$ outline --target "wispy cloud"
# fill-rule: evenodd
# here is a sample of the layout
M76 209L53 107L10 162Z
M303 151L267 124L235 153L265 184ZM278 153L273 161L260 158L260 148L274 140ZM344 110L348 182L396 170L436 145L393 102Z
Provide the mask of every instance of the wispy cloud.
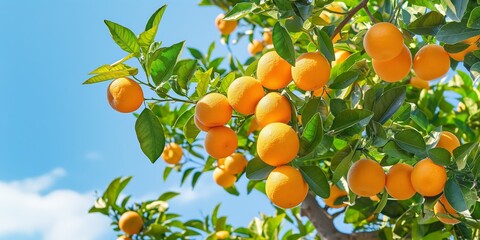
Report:
M0 181L0 237L6 237L14 235L39 235L46 240L55 240L74 239L89 240L102 239L102 236L109 232L109 220L103 216L86 214L89 208L95 200L93 193L81 193L67 189L48 190L58 179L66 175L65 170L58 168L42 176L15 181L7 182Z
M85 158L88 160L95 161L100 160L102 159L102 155L98 152L94 151L90 151L85 154Z

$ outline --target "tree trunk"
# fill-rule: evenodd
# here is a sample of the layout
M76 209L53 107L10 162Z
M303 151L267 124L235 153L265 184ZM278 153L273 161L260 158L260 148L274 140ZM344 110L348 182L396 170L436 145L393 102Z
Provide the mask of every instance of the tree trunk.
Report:
M334 224L332 215L328 214L327 211L320 206L315 198L312 194L308 194L301 206L301 214L309 219L312 223L317 231L318 236L325 240L337 240L350 239L354 240L375 239L379 239L378 232L361 232L349 234L343 233L337 230Z

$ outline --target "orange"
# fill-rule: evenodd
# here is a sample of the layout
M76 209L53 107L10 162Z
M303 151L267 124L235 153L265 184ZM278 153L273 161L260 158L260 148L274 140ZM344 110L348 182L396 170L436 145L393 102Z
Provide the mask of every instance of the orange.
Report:
M269 45L273 43L273 39L272 32L270 31L264 31L263 34L263 40L266 45Z
M340 64L344 62L351 54L350 52L343 50L335 50L335 58L336 60L332 62L332 66L335 66L336 64Z
M215 233L216 239L222 240L224 239L228 239L230 236L229 232L225 230L220 230L222 231L218 231Z
M263 50L264 46L262 42L258 40L253 40L252 42L248 44L247 49L248 47L248 52L253 56L255 55Z
M329 207L332 208L341 208L347 206L347 204L341 204L335 205L335 201L339 198L345 196L349 195L348 194L347 192L341 189L335 185L331 185L330 188L330 195L328 198L324 199L325 204Z
M386 176L386 189L389 195L399 200L405 200L410 198L414 196L416 192L411 183L411 174L413 167L409 165L403 163L399 163L392 166L389 170Z
M291 208L296 206L300 204L306 197L308 193L309 188L302 175L297 169L287 165L285 165L276 168L269 174L266 181L265 190L268 197L276 206L283 208Z
M469 44L473 44L477 42L480 38L480 35L478 35L473 37L472 37L465 40L462 42Z
M377 195L373 195L373 196L368 197L370 198L370 200L378 202L380 201L380 197L379 199Z
M179 163L183 155L183 153L181 147L177 144L173 142L170 143L166 145L162 154L162 157L166 163L171 164L175 164L175 165Z
M257 68L257 77L264 87L270 89L275 90L286 87L290 83L292 79L291 72L291 65L287 61L282 58L274 51L271 51L264 54L259 60Z
M455 60L460 62L464 61L466 55L471 52L477 50L478 48L476 44L473 44L471 45L465 49L459 52L455 53L448 53L451 58Z
M438 142L436 146L438 148L443 148L447 150L452 154L454 149L460 146L460 142L458 138L452 133L448 131L442 131Z
M289 125L282 123L271 123L262 129L259 134L257 142L257 151L260 158L262 160L266 163L272 166L278 166L286 164L293 160L297 154L299 149L299 141L298 137L296 133Z
M207 133L205 137L205 149L207 153L211 156L215 158L224 158L230 155L234 152L238 145L238 141L236 133L232 129L222 126L218 126L220 127L215 127L210 129Z
M264 91L261 83L252 77L245 76L237 79L232 82L228 89L227 95L229 104L231 105L233 109L242 114L249 115L254 113L257 103L265 96Z
M411 183L414 189L420 194L424 196L435 196L443 192L443 189L446 182L447 178L445 167L436 164L429 158L425 158L417 163L414 167L411 173Z
M255 131L257 131L261 129L258 124L258 122L256 118L257 117L254 117L250 124L250 125L247 132L247 136L248 136Z
M349 170L347 176L347 181L351 191L359 196L364 197L369 197L377 194L381 192L385 186L386 178L385 174L381 165L377 162L373 160L367 159L362 159L354 163Z
M243 154L239 153L233 153L233 154L227 157L222 161L224 161L223 166L224 166L224 170L229 173L235 175L243 172L248 162Z
M200 123L207 127L211 127L222 126L226 124L231 118L232 114L232 108L229 104L227 97L221 94L217 93L211 93L206 95L201 99L197 103L195 109L195 116Z
M111 107L116 110L123 113L129 113L137 110L142 104L144 100L144 97L142 89L139 84L135 81L128 78L125 77L116 79L109 84L107 91L107 98Z
M231 187L235 183L236 179L236 176L231 174L227 172L223 169L217 167L213 172L213 178L216 183L221 186L225 188Z
M336 34L332 40L333 45L334 44L340 40L341 38L340 34L337 34L337 36Z
M398 30L396 26L390 23L385 22L381 22L374 25L369 29L367 31L365 35L363 40L364 48L367 54L373 59L380 61L385 61L390 60L394 58L399 55L404 47L403 41L403 37L402 33Z
M204 125L196 118L198 117L194 117L194 122L198 129L200 129L202 131L207 131L211 128Z
M372 64L375 71L378 76L383 80L387 82L397 82L401 80L407 76L411 69L412 63L412 57L410 51L407 46L403 45L403 49L399 55L390 60L383 61L379 61L375 59L372 59Z
M219 158L221 159L217 159L217 166L223 169L224 168L225 158Z
M454 218L453 217L458 217L458 215L455 209L453 208L444 195L442 195L439 200L438 200L434 206L434 212L438 220L445 224L456 224L460 222L460 221ZM438 214L448 214L454 216L452 217L442 216L436 215Z
M325 97L323 98L327 97L327 94L329 94L333 91L331 89L327 87L325 91L324 92L323 88L320 88L314 91L313 94L316 97Z
M276 122L288 123L291 119L291 107L288 99L284 96L277 92L270 92L261 99L256 106L255 115L257 122L260 127L263 127L271 123Z
M428 90L430 88L429 83L430 82L426 81L414 76L410 80L410 85L412 85L414 87L422 89L426 89Z
M303 53L296 61L296 65L291 67L292 77L297 87L305 91L312 91L316 90L325 86L330 76L330 65L326 58L321 54L317 52Z
M449 71L450 65L450 59L448 53L441 46L433 44L429 44L421 48L416 54L414 58L413 64L413 68L417 76L422 79L428 81L436 79L441 77L445 75Z
M216 26L219 31L223 34L225 35L229 34L235 30L238 24L238 21L226 21L222 19L226 16L224 14L220 14L216 17L215 22Z
M120 230L121 230L128 235L138 234L142 230L143 224L143 220L142 218L137 212L133 211L128 211L124 213L123 213L120 218L118 223Z

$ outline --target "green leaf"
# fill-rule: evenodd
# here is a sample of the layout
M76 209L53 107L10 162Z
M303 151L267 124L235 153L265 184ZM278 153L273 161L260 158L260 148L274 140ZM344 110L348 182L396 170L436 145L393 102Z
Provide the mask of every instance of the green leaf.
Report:
M461 21L463 22L450 22L441 27L439 31L436 36L436 39L447 44L453 44L467 39L475 36L480 35L480 29L475 29L467 28L466 25L466 21Z
M445 24L445 17L440 13L435 11L431 11L421 16L407 26L407 29L412 32L419 35L435 35L443 24Z
M277 234L278 234L277 230L280 230L279 227L286 214L282 213L284 214L279 214L279 215L268 219L265 224L266 226L266 233L270 240L271 239L276 239Z
M344 222L347 223L357 223L363 220L365 220L373 214L375 210L373 202L368 198L360 198L356 199L355 204L352 206L347 207L345 214Z
M167 5L164 5L158 9L149 19L146 25L145 30L146 31L150 29L155 26L158 26L161 20L166 9Z
M166 192L162 194L157 200L163 201L167 201L179 195L180 195L180 193L174 192Z
M195 172L192 178L192 182L191 183L192 188L194 188L198 181L198 180L202 174L202 172L200 171L196 172Z
M329 88L332 89L343 89L349 86L358 79L359 75L359 73L355 71L346 71L348 72L344 72L339 75L329 84Z
M306 123L308 123L313 116L318 112L324 116L326 116L328 113L327 109L328 107L324 101L320 98L312 98L307 102L303 108L302 113L302 121Z
M128 177L124 178L117 178L112 181L107 188L103 195L103 197L107 204L107 206L109 205L116 206L116 202L119 196L123 190L128 184L130 181L132 177Z
M166 9L167 5L163 5L165 6L160 7L149 19L146 25L145 30L144 32L139 35L138 42L144 51L147 51L152 43L153 43L158 30L158 27L161 20Z
M445 50L450 53L457 53L462 51L466 49L471 45L463 42L458 42L460 43L450 44L445 44L444 47Z
M235 79L236 76L235 72L231 72L225 76L222 80L220 84L220 92L223 93L227 93L228 89L231 84Z
M468 210L464 197L463 192L462 192L460 187L456 181L452 179L448 179L445 185L444 190L444 194L448 202L457 212L462 212Z
M122 63L117 63L119 64L112 64L114 65L109 64L105 64L97 68L89 73L89 75L94 75L98 74L105 73L122 70L126 70L131 69L131 67L127 65ZM130 56L131 56L131 54L127 55Z
M324 31L317 28L315 28L315 30L318 40L318 46L319 50L328 60L330 62L335 60L335 55L333 45L329 35Z
M185 181L190 174L191 174L194 169L195 171L195 168L191 167L193 168L189 168L184 171L180 182L180 186L182 186Z
M346 175L349 170L351 165L352 165L352 159L355 153L350 146L350 151L346 157L342 159L335 169L332 179L332 184L336 184L342 177Z
M388 141L383 148L383 152L384 152L389 156L394 158L403 159L410 159L412 156L407 152L402 149L393 141Z
M453 155L457 165L458 169L461 170L466 166L467 161L468 157L474 148L477 144L471 143L467 143L460 146L453 150Z
M451 159L451 155L449 151L443 148L433 148L428 151L428 155L430 159L437 164L444 166L446 166L450 165Z
M136 134L142 150L144 153L150 160L153 163L159 158L163 151L165 144L165 138L163 128L157 116L149 109L145 108L136 120L135 127Z
M197 60L186 59L178 62L175 67L174 72L177 76L177 81L179 85L182 89L188 90L188 84L195 72L197 67Z
M186 123L183 128L183 132L185 137L188 143L189 142L191 144L193 143L200 132L200 131L195 124L194 119L195 116L193 114Z
M424 140L421 134L415 130L411 129L407 129L402 131L395 134L395 138L394 139L397 145L405 151L419 155L424 155L425 153L426 145Z
M388 201L388 193L384 192L380 201L375 209L374 214L379 214L385 207Z
M140 47L137 41L137 38L133 32L129 29L123 26L113 22L106 20L104 21L108 28L110 32L112 38L117 44L120 48L127 52L132 53L139 53L140 49Z
M277 52L279 56L286 60L290 65L295 66L295 52L292 40L287 30L277 22L274 27L273 30L273 44L276 52Z
M208 71L204 72L203 72L199 70L195 73L195 77L198 83L196 89L197 96L200 98L204 96L207 93L209 85L211 79L211 75L213 70L211 67Z
M321 113L316 113L308 122L305 126L301 139L301 143L300 156L304 156L308 154L314 150L321 142L324 134L323 131L323 127L322 120L320 114Z
M386 91L382 94L378 100L374 102L373 109L374 114L373 119L379 123L384 124L402 105L405 99L406 95L406 89L403 85L399 87L396 87Z
M453 5L447 4L448 9L447 7L446 15L451 19L454 21L459 22L461 21L466 11L469 0L449 0L452 4Z
M176 64L181 55L183 49L185 44L184 40L183 42L178 43L166 48L161 48L155 51L151 56L150 71L153 81L157 87L159 85L163 82L169 79L173 72Z
M168 166L166 167L165 168L163 174L163 180L166 181L169 175L173 169L173 168Z
M470 67L470 72L472 75L474 79L474 82L477 82L480 77L480 62L477 62Z
M194 114L194 108L192 108L188 110L183 112L175 121L175 122L172 127L173 129L178 128L183 128L188 121Z
M137 68L128 68L130 69L123 70L113 71L101 73L90 78L86 80L83 84L91 84L101 82L122 77L133 76L139 73Z
M358 124L362 127L365 127L369 122L373 116L373 113L370 111L362 109L349 109L342 111L339 115L339 117L336 117L333 121L330 131L337 133Z
M328 198L330 195L330 189L329 184L324 172L319 167L315 166L301 166L300 170L305 180L309 186L310 190L311 190L317 195L323 198Z
M469 28L480 29L480 7L475 7L471 12L467 23L467 27Z
M275 167L269 165L264 162L260 159L260 158L256 157L249 161L246 167L246 177L250 180L262 180L267 178L270 173Z
M250 2L240 2L242 3L238 3L225 15L224 20L227 21L239 20L240 19L252 12L255 8L254 4Z

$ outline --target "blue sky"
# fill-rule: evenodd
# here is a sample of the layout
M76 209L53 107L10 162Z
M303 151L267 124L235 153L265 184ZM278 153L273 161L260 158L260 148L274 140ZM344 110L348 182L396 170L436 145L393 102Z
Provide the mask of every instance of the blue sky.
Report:
M0 99L4 116L0 120L0 199L2 216L0 222L17 222L0 229L0 239L65 239L67 233L58 230L67 216L61 216L68 209L78 207L72 214L72 219L76 217L86 223L92 221L104 226L84 239L113 239L108 223L101 216L85 218L77 215L87 211L88 204L93 203L93 190L103 190L114 177L133 175L133 179L126 192L138 198L155 197L165 191L178 189L178 177L172 177L165 184L161 178L164 166L163 160L152 165L139 149L134 130L134 116L127 114L121 114L111 109L106 100L106 83L86 86L81 84L87 77L88 72L101 64L112 63L126 54L112 42L103 20L107 19L127 26L137 33L141 31L151 14L164 3L169 5L162 21L157 38L167 45L186 40L188 46L205 51L213 40L217 42L216 56L226 55L227 51L225 46L220 45L219 34L214 25L214 20L220 9L212 7L197 7L197 1L106 1L69 1L51 0L45 1L18 0L14 1L0 1L0 25L4 36L0 41L2 77L0 91ZM193 193L186 186L184 198L170 202L172 211L182 213L187 218L201 217L201 212L208 213L218 202L224 202L220 212L231 216L230 221L238 226L245 225L260 212L272 213L273 209L265 197L255 194L245 197L245 179L239 184L244 197L238 198L231 196L215 185L209 174L205 174L198 186L199 193ZM233 51L241 60L247 57L246 43L244 39ZM18 208L13 204L25 204L21 214L13 213L17 218L6 218L5 209ZM56 209L47 205L66 205ZM80 226L76 231L86 231ZM52 221L47 226L41 223ZM69 196L63 198L63 193Z

